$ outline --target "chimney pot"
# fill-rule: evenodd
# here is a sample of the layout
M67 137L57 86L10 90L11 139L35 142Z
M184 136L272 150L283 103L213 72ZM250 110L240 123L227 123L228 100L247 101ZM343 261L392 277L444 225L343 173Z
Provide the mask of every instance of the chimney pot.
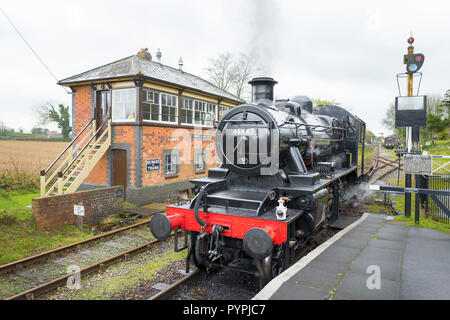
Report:
M141 48L141 50L137 53L137 57L138 56L142 58L146 59L150 61L152 61L152 57L149 51L148 52L148 48Z
M183 61L181 57L180 58L178 62L179 70L182 71L183 65Z

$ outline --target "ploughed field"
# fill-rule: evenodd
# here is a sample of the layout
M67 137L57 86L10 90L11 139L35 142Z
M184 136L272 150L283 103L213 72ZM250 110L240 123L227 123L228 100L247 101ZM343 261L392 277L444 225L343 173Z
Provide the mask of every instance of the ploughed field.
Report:
M68 143L64 142L29 141L22 141L0 140L0 173L11 173L18 172L30 174L38 174L41 169L46 169L64 149Z

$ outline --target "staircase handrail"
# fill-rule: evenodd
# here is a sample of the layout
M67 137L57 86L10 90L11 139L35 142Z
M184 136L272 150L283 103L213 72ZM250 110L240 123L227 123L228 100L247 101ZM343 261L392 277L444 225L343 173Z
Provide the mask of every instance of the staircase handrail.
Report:
M97 130L92 136L89 140L78 153L72 160L66 168L62 171L58 172L58 177L62 177L68 170L82 153L102 129L105 125L110 123L110 116Z
M50 165L47 169L43 169L40 171L40 175L43 176L45 176L49 171L57 162L62 156L74 143L77 139L85 130L95 119L96 118L92 118L82 129L76 136L66 147L58 156Z

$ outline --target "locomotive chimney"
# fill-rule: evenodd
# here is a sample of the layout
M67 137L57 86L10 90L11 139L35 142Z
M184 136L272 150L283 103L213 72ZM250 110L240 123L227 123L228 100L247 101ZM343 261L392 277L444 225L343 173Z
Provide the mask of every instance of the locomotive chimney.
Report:
M272 78L268 77L257 77L248 82L252 87L252 102L259 103L263 103L267 104L267 100L273 103L274 99L274 85L279 83Z

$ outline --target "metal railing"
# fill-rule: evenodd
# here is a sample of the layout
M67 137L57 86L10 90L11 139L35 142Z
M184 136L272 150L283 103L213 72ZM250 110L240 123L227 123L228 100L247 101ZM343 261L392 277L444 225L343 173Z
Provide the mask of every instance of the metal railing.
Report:
M450 207L450 195L441 194L433 196L438 199L442 203L442 205L439 205L432 196L427 196L421 197L422 203L425 209L426 216L443 223L450 224L450 216L446 215L446 210L441 206L443 205L448 210ZM435 190L450 191L450 175L434 175L427 177L429 190Z

